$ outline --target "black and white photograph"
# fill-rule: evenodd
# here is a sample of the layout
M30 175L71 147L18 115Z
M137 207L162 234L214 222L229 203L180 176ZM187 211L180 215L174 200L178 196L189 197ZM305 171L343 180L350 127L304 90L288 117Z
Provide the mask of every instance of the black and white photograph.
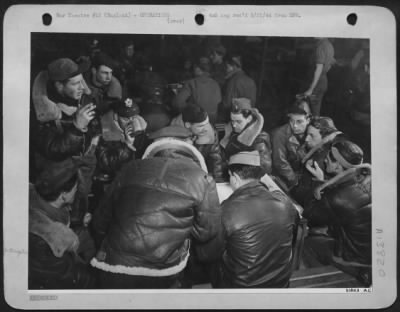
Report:
M358 300L384 292L382 284L393 282L396 238L392 233L396 214L395 194L386 182L395 181L395 123L396 105L394 75L381 82L379 69L390 67L391 50L385 54L373 46L379 27L373 30L366 26L354 33L320 30L314 32L315 14L307 20L300 8L280 10L264 7L188 9L192 21L167 7L125 6L121 9L86 6L81 10L52 6L50 10L42 9L33 29L21 28L25 39L23 46L24 62L12 64L23 77L22 114L8 119L25 126L8 138L5 130L5 144L23 134L25 142L23 149L6 145L5 163L22 159L21 170L15 171L23 181L24 189L9 184L13 199L5 204L5 223L15 200L25 202L16 215L23 220L15 246L5 225L5 265L11 267L14 257L25 264L20 279L27 304L43 303L63 307L61 296L80 297L76 303L68 302L67 307L87 307L99 298L109 301L104 307L130 307L129 293L141 302L139 307L154 307L158 304L152 295L162 293L164 302L171 293L196 298L170 307L209 307L207 300L229 302L229 298L244 295L250 307L263 307L261 296L252 303L248 296L286 294L308 306L303 293L319 296L359 296ZM193 31L209 21L218 24L220 18L226 30ZM357 17L340 10L344 30L357 22ZM379 149L388 145L394 153L384 161ZM4 56L15 62L17 42ZM301 34L294 25L300 21L308 26ZM270 25L272 19L284 25L278 31ZM386 201L386 214L377 216L383 207L382 198ZM366 10L359 13L360 26L364 12L367 16L375 12ZM326 10L321 9L318 19L323 23ZM69 29L88 22L88 28ZM385 12L377 12L384 25ZM140 29L141 19L148 29ZM13 159L11 149L20 154ZM389 90L381 91L385 82ZM5 73L13 67L5 65Z

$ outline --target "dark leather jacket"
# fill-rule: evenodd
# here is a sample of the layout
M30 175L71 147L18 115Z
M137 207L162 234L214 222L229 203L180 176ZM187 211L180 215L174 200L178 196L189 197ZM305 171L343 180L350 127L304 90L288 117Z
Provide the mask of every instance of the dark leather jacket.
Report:
M365 264L371 264L371 180L370 171L364 168L362 169L352 170L346 171L339 180L323 189L321 200L313 199L305 206L304 216L308 219L324 224L329 224L330 231L335 240L335 255L342 258L347 261L354 261Z
M305 145L300 143L294 135L293 135L289 124L286 124L272 131L271 135L272 149L272 154L273 174L277 176L285 183L284 188L290 189L298 184L300 174L303 166L301 162L306 153L305 149Z
M61 119L46 121L48 122L41 122L34 120L32 124L32 143L34 150L40 154L46 159L54 161L61 161L73 156L80 156L86 151L90 144L92 137L100 132L100 122L96 119L92 120L88 127L87 131L83 132L75 127L73 122L74 114L70 115L63 112ZM79 105L85 105L93 101L92 97L84 94L79 102L67 98L63 98L53 90L50 86L48 90L49 98L56 102L61 102L72 107L76 107Z
M298 216L297 212L293 205L289 203L282 194L271 193L260 181L253 181L239 188L222 204L222 235L225 242L220 268L220 275L215 282L215 286L221 288L234 288L255 287L270 288L287 287L291 273L292 251L292 242ZM213 250L219 250L215 246L218 242L214 242ZM200 256L207 248L199 251Z
M220 206L214 180L208 175L191 159L183 156L179 153L169 153L170 157L157 157L132 161L126 164L114 181L99 208L95 211L92 223L98 238L105 237L96 258L92 261L92 265L102 270L131 275L146 275L159 276L172 275L181 271L186 265L190 242L190 237L203 243L216 235L220 221Z
M217 182L223 182L223 165L221 153L217 132L212 128L211 134L214 136L213 140L204 144L195 142L194 145L200 152L204 158L209 172Z
M239 134L232 131L232 127L230 123L225 126L225 137L219 142L223 150L225 163L228 163L230 157L233 155L242 151L247 151L258 150L260 157L261 167L265 173L271 174L272 166L271 152L272 150L269 133L262 131L264 124L264 118L255 108L253 114L254 121L251 123Z

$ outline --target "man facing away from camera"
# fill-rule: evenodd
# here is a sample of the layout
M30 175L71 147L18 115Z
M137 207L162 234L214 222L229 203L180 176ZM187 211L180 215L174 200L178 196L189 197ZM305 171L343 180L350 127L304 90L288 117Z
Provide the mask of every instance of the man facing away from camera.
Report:
M101 286L105 288L180 288L179 278L186 266L190 253L191 240L206 242L215 236L220 225L220 207L215 183L212 177L208 175L204 160L198 150L189 144L192 133L187 129L180 127L166 127L149 136L155 140L146 150L142 159L129 162L121 170L111 185L103 201L94 214L93 225L100 247L96 256L90 263L99 270Z
M198 248L198 254L200 258L205 255L223 253L213 275L213 287L220 288L281 288L288 287L291 273L293 235L298 217L297 211L283 194L269 191L267 187L260 180L262 173L260 165L260 157L258 151L244 151L230 157L229 165L230 184L234 191L230 197L222 203L222 226L216 239Z

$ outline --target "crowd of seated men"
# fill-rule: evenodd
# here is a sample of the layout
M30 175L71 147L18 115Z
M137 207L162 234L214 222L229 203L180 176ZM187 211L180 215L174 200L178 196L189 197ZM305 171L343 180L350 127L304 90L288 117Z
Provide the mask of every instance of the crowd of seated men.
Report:
M77 62L69 58L60 58L52 61L34 79L32 88L31 153L29 204L29 289L114 288L189 288L200 282L206 282L217 288L289 288L297 229L300 218L308 221L309 232L304 245L304 265L333 265L353 276L364 286L371 286L371 167L363 162L363 151L336 127L332 118L312 115L307 98L296 99L287 112L287 123L269 132L264 131L264 117L256 107L256 84L243 70L240 56L226 54L224 47L216 46L210 57L205 56L194 62L192 76L174 90L169 106L162 102L165 82L149 69L131 78L135 65L125 58L125 67L101 52ZM229 186L231 194L222 200L220 186ZM263 182L266 176L277 188ZM216 130L216 124L224 124L223 129ZM123 83L114 75L119 72Z

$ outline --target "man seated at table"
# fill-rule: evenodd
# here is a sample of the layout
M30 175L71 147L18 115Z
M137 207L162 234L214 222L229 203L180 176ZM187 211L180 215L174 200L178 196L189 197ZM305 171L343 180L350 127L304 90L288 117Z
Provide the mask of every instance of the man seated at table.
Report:
M261 176L260 157L257 151L246 151L231 156L229 163L230 184L234 191L230 197L222 203L222 225L217 239L206 245L197 248L198 256L221 253L221 258L215 268L213 283L213 287L220 288L281 288L288 287L291 273L292 253L292 242L298 216L296 209L286 197L280 194L270 192L266 186L260 181Z

